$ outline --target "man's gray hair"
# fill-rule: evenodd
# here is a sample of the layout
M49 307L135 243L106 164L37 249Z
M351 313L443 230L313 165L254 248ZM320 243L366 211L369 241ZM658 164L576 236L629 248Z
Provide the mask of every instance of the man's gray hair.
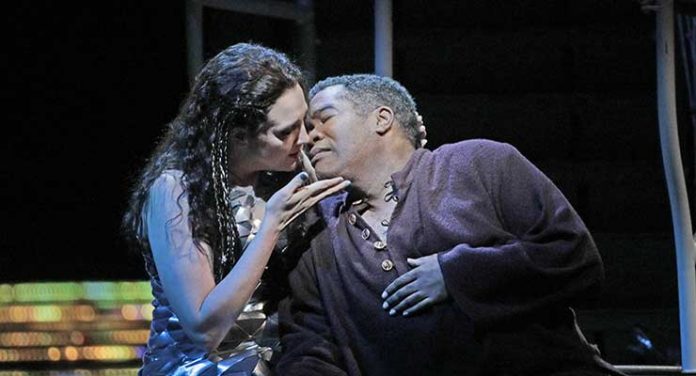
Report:
M398 82L390 78L369 74L353 74L325 78L317 83L311 88L309 95L311 99L319 92L331 86L343 86L342 98L351 102L357 111L364 115L382 105L390 107L394 111L395 117L415 146L419 147L419 123L417 119L417 110L415 101L407 90Z

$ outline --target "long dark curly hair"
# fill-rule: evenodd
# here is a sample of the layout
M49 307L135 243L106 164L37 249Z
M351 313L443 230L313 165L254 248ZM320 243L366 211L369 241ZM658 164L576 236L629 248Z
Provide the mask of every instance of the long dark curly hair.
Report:
M143 253L149 274L156 273L147 237L144 231L141 215L153 183L166 169L182 170L182 185L187 196L190 209L188 217L195 244L202 253L201 241L209 244L213 251L213 269L216 282L220 281L239 257L242 250L228 198L230 183L228 174L230 149L234 147L233 139L256 136L266 125L269 109L284 92L298 84L304 88L301 70L283 54L262 46L243 43L229 47L210 60L199 73L191 90L184 101L175 119L168 124L166 132L134 185L128 208L123 218L123 229L129 246Z

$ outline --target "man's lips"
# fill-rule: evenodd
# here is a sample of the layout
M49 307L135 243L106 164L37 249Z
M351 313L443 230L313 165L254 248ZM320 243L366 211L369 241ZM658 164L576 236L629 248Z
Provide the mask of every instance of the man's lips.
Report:
M322 153L329 151L329 149L317 148L313 148L310 152L310 154L311 162L314 163L318 156Z

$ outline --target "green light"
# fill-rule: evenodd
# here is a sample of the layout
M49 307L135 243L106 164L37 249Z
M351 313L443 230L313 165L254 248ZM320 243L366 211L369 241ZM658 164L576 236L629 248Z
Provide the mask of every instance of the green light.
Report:
M150 285L148 282L117 282L117 287L119 295L122 300L145 300L151 298Z
M117 299L116 292L114 287L114 283L104 282L85 282L83 283L85 294L85 299L92 300L115 300L116 297Z
M48 305L46 306L37 306L33 308L32 316L36 322L56 322L61 320L62 316L61 310L58 306L52 305Z
M12 286L13 285L5 284L0 284L0 304L5 303L12 302L14 298L14 290Z
M17 302L45 302L70 301L79 299L82 294L82 289L79 283L73 282L62 282L58 283L22 283L14 285L14 300Z
M117 282L50 282L38 283L0 284L0 305L11 303L65 302L81 300L90 300L96 302L133 301L148 301L152 299L149 281L119 281Z

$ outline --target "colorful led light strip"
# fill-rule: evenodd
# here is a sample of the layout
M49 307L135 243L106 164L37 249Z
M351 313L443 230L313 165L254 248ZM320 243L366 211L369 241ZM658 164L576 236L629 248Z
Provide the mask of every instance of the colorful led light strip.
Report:
M104 345L97 346L76 346L29 348L18 348L12 349L0 348L0 363L7 362L25 362L48 361L56 362L61 361L77 361L81 360L98 361L120 361L137 360L141 358L145 350L145 346Z
M111 363L111 368L114 362L137 363L142 357L149 334L149 324L152 319L151 288L148 282L140 281L110 282L72 282L0 284L0 363L19 365L23 362L69 363L86 361ZM133 375L137 373L137 368L112 368L106 370L23 371L0 371L0 376L11 375Z
M60 370L34 371L24 371L18 370L0 371L0 376L133 376L137 375L138 369L136 368L113 368L109 369L104 369L96 370L82 369Z
M151 288L149 282L143 281L123 281L111 282L60 282L36 283L0 284L0 304L31 302L63 302L83 300L102 301L111 301L115 300L128 301L151 300Z
M138 345L146 343L149 336L149 329L136 329L132 330L98 331L85 333L81 331L49 332L20 332L22 331L0 333L0 347L25 347L83 345L86 343L91 344L129 344Z
M90 322L95 320L97 316L103 317L109 315L113 319L123 319L129 321L152 321L152 306L149 304L122 304L114 306L111 312L97 312L94 307L88 304L64 305L49 304L37 305L10 305L0 306L0 324L23 323L73 322Z

